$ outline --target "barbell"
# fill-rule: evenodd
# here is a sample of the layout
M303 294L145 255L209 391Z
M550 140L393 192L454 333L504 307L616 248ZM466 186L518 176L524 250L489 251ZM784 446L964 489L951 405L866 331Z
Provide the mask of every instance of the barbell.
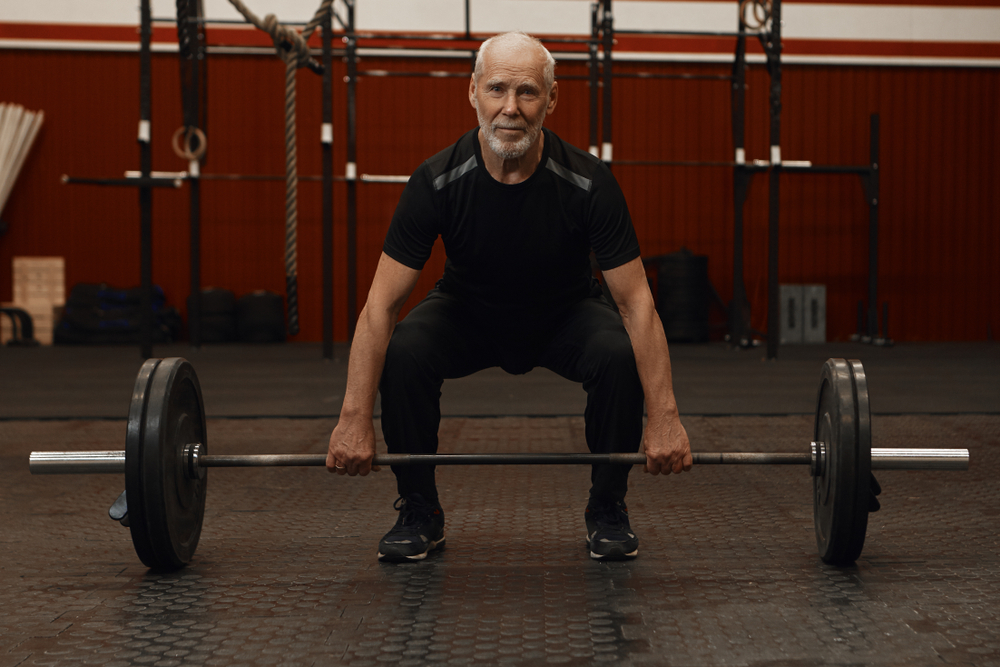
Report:
M205 413L199 381L191 364L183 358L147 359L137 375L130 404L124 451L31 452L29 466L32 474L125 473L125 490L108 511L111 517L129 527L134 548L141 561L150 568L172 570L185 566L192 559L203 527L208 467L325 466L326 454L209 455ZM870 411L866 378L860 361L829 358L822 369L812 441L804 452L693 452L694 464L808 465L813 479L814 523L819 558L834 565L850 565L861 555L867 527L873 470L968 470L968 449L928 449L872 448ZM643 453L523 453L505 454L376 455L375 465L588 464L640 464L646 461Z

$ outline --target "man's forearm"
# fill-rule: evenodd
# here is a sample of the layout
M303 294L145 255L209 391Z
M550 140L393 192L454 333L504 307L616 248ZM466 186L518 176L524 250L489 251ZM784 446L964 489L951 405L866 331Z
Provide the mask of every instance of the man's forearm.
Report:
M348 378L341 416L365 418L371 419L374 411L374 404L385 360L386 350L396 322L396 315L387 313L372 313L366 306L360 315L350 353L348 367Z
M653 424L676 421L678 413L672 385L671 368L667 341L650 292L641 260L637 258L624 265L604 272L604 277L619 308L623 323L630 338L641 384L643 389L649 421Z
M341 417L351 417L371 418L379 383L384 366L387 348L401 309L416 283L420 271L407 267L382 253L366 304L359 317L349 358L347 384Z
M632 343L637 368L643 389L649 420L654 422L664 419L673 419L677 417L678 413L672 385L672 374L668 347L661 321L651 303L644 303L631 310L623 310L622 315L623 321Z

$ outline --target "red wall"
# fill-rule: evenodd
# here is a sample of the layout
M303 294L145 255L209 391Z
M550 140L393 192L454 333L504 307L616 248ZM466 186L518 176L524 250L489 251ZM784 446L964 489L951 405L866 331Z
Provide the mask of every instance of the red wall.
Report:
M785 65L782 157L824 164L866 164L870 113L880 113L882 127L880 299L890 303L890 335L898 340L982 340L1000 330L1000 134L1000 70L975 69ZM0 301L11 298L10 257L24 255L65 255L67 283L102 282L125 286L138 283L138 194L130 189L59 185L59 175L120 177L125 169L137 169L138 61L136 54L1 51L2 100L46 111L45 125L4 212L9 230L0 243ZM842 340L855 330L856 302L867 297L867 208L857 176L784 175L782 182L780 281L822 283L828 287L828 336ZM730 297L732 280L732 176L729 168L618 166L614 170L627 195L645 256L671 252L683 246L709 256L710 278L725 300ZM405 174L474 125L476 116L466 102L467 79L363 78L358 87L358 173ZM731 160L729 92L723 81L615 80L615 159ZM211 55L209 62L209 153L202 171L209 173L283 174L283 65L272 57ZM260 288L283 292L283 183L209 181L203 184L203 283L245 292ZM181 310L188 291L187 190L157 190L154 196L154 277ZM299 261L300 341L321 337L320 184L306 181L299 186ZM401 185L358 184L358 303L363 304ZM767 176L756 176L746 208L746 282L756 328L766 328ZM169 149L170 136L181 122L176 56L154 57L153 169L182 171L187 165ZM301 70L298 81L300 174L320 173L320 78ZM584 149L588 143L587 82L564 79L560 104L547 125ZM748 71L747 158L767 159L767 75L760 66ZM346 188L335 184L335 335L346 339ZM335 171L342 175L346 143L343 63L335 71ZM464 61L393 60L364 59L362 68L465 70ZM728 73L725 65L621 64L619 70ZM444 263L440 247L427 267L410 305L432 286ZM561 75L586 73L581 63L561 63Z

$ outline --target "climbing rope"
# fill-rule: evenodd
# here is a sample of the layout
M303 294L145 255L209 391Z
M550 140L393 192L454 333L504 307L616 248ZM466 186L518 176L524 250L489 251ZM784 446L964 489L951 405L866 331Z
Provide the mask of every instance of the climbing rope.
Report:
M321 67L311 58L307 42L313 33L332 11L333 0L323 0L314 16L301 32L280 23L274 14L267 14L262 20L246 7L242 0L230 0L231 4L241 13L248 22L265 32L272 38L278 57L286 63L285 90L285 151L286 155L285 252L286 285L288 305L288 330L290 335L296 335L299 330L297 298L297 181L296 112L296 70L301 67L309 67L315 71L322 71Z

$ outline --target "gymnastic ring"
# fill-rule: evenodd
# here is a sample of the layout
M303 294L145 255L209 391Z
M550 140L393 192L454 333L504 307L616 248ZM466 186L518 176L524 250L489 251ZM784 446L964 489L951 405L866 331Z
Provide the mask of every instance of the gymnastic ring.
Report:
M205 134L200 128L191 126L181 126L174 132L171 142L173 150L177 156L187 160L200 160L203 156L207 148L207 139ZM192 137L196 138L198 142L198 148L194 151L191 150L191 141ZM180 141L182 134L184 138L183 148Z
M770 18L772 12L770 0L741 0L739 9L740 21L746 26L754 30L762 29ZM752 16L756 23L751 24L746 18L746 14L745 9L748 4L752 4L753 8ZM763 17L758 17L757 12L758 8L763 9Z

